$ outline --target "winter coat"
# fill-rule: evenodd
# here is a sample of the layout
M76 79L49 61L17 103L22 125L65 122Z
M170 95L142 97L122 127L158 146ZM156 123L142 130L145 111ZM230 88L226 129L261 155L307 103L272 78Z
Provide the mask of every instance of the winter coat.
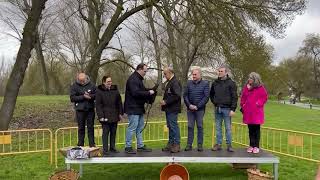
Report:
M264 86L260 86L252 88L253 89L248 89L247 84L243 89L242 91L240 105L242 109L243 117L243 123L248 124L263 124L264 122L264 106L267 101L268 97L267 91L266 90Z
M116 85L112 85L109 90L103 84L98 86L96 96L96 112L99 120L102 118L107 118L109 123L110 122L117 122L120 120L119 115L123 115L123 107L121 97Z
M78 111L90 111L94 110L95 104L94 105L96 90L96 85L91 82L89 77L87 75L86 81L83 85L77 80L70 88L70 99L74 104L74 109ZM86 99L84 96L85 92L88 92L91 98L92 99Z
M227 76L228 77L224 80L223 80L219 78L213 82L211 88L210 93L210 97L211 101L216 107L229 108L233 111L235 111L237 106L237 102L238 98L237 93L237 87L234 81L233 81Z
M164 94L163 99L165 102L167 104L161 107L162 111L164 111L168 113L181 113L181 98L182 90L181 85L174 75L171 80L168 81L165 87L165 91Z
M139 73L135 71L128 79L126 83L125 100L124 106L125 112L126 113L130 115L141 115L145 113L144 104L149 101L152 96L150 94L148 89L144 86L143 82L143 78Z
M185 104L188 109L191 104L197 106L198 110L204 110L209 99L209 84L208 82L203 80L197 81L189 80L186 87L183 95Z

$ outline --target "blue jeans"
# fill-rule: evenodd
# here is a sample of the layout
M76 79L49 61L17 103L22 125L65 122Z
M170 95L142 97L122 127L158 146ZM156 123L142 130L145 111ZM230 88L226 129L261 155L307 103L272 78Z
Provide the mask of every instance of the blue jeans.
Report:
M167 113L166 111L166 118L167 126L169 130L169 144L180 144L180 130L178 124L177 117L178 119L178 113Z
M139 148L144 146L143 142L142 133L143 132L141 132L144 126L144 120L143 115L128 115L128 123L129 121L128 127L126 131L126 147L132 147L132 137L135 131L136 134L137 144L138 149Z
M194 138L194 131L195 121L197 125L197 143L199 144L203 144L203 118L205 111L203 110L199 110L201 111L187 111L188 125L188 137L187 144L192 146Z
M224 119L226 137L226 143L229 145L231 145L232 141L231 126L231 118L229 114L231 110L229 109L231 108L221 108L217 107L215 108L215 112L216 136L216 143L220 145L222 144L222 137L223 139L222 130L222 122Z

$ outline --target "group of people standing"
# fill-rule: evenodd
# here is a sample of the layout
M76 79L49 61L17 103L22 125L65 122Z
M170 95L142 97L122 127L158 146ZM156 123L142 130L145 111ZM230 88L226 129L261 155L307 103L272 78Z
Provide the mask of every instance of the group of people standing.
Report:
M155 90L146 88L143 83L143 81L148 69L147 65L143 64L139 64L134 72L127 80L126 85L124 106L123 107L121 97L116 85L112 85L112 80L110 76L104 76L100 85L96 88L87 75L83 73L78 74L76 82L71 86L70 93L70 98L74 105L76 112L76 118L78 122L78 146L84 146L85 125L87 125L88 131L89 146L94 148L94 126L95 113L94 109L96 108L98 119L102 125L103 133L102 137L103 143L103 151L106 156L111 152L119 152L115 146L115 140L118 121L128 116L128 125L126 132L125 152L129 154L134 154L137 152L148 152L153 151L143 143L142 133L144 126L145 103L150 103L156 94ZM168 67L163 70L163 74L166 79L163 98L160 103L161 110L165 112L166 122L169 132L169 138L167 144L162 150L176 153L180 151L180 131L178 123L178 114L181 113L181 99L182 97L187 108L188 128L188 135L187 144L184 150L191 151L193 144L195 123L197 127L197 151L203 151L203 119L206 109L206 105L209 100L214 104L215 121L216 139L216 143L212 149L214 151L222 150L222 124L224 121L226 137L227 151L234 152L232 146L231 119L234 115L237 107L238 97L237 87L235 83L229 76L229 71L227 67L223 66L218 68L218 79L212 82L211 89L208 81L202 80L200 67L192 70L192 80L188 81L183 92L180 82L175 76L172 68ZM260 125L264 123L264 105L268 98L267 92L258 73L250 73L246 84L241 91L240 110L243 114L243 122L248 125L249 133L250 145L247 150L248 153L259 153L260 129ZM137 149L132 147L132 138L135 134L137 141ZM108 144L110 135L110 146Z

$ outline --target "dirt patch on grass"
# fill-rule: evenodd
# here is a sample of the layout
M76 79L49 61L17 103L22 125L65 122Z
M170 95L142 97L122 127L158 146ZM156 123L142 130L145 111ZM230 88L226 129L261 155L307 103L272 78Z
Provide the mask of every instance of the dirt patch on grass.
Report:
M33 129L46 128L55 129L63 127L74 126L76 126L75 115L72 106L68 105L64 106L66 107L61 107L49 106L45 107L27 108L30 109L28 110L33 109L32 111L21 111L19 115L19 116L13 118L13 119L10 124L10 129Z

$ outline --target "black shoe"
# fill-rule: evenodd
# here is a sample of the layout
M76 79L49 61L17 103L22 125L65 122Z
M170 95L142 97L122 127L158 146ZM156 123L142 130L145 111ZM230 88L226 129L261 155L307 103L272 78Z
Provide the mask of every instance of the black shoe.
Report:
M168 143L163 149L162 147L162 151L166 152L170 152L171 150L172 144Z
M218 151L222 150L222 148L220 144L215 144L213 148L212 147L212 151Z
M192 145L190 145L188 144L185 149L185 151L192 151Z
M234 150L231 145L228 145L227 147L227 151L230 152L234 152Z
M103 157L107 157L111 154L107 151L104 151L103 153Z
M126 153L129 154L136 154L136 150L135 152L132 147L126 147L125 150Z
M96 147L96 145L94 144L92 144L88 146L91 147L89 148Z
M78 143L77 146L80 147L84 147L84 144L82 144Z
M202 144L198 144L197 150L200 152L204 151L203 150L203 148Z
M110 152L115 153L119 153L119 151L118 150L114 148L110 148Z
M171 149L171 153L176 153L180 152L180 144L173 144L173 145Z
M153 150L151 149L146 147L146 145L142 146L144 147L137 148L137 151L140 152L150 152Z

